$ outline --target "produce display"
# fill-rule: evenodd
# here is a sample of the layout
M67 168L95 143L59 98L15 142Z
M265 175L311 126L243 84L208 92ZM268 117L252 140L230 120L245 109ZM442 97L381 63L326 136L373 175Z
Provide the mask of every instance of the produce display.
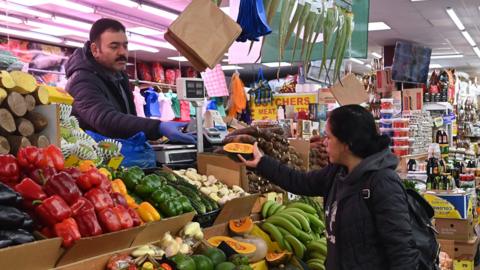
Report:
M235 130L225 137L223 144L231 145L232 143L247 144L252 144L257 142L260 149L266 154L281 161L283 163L292 168L300 170L306 170L306 166L300 156L294 148L290 146L288 141L284 136L284 132L282 128L260 128L251 126L246 128ZM249 188L248 192L253 193L265 193L278 190L275 186L271 184L268 180L255 174L253 171L248 172ZM216 153L228 153L226 149L221 149L216 151ZM249 158L247 154L246 158ZM233 149L234 145L231 146Z
M326 148L323 142L325 138L320 136L316 136L310 139L310 170L315 170L320 169L328 165L328 155L326 151Z
M31 75L27 73L19 71L8 72L3 69L0 73L0 139L0 154L16 154L18 150L22 147L33 145L40 147L45 147L50 144L49 139L40 133L48 126L48 119L43 115L35 111L36 105L44 105L48 104L49 100L48 92L44 90L41 86L37 86L35 78Z
M230 188L225 184L220 181L213 175L207 176L198 174L197 169L190 168L186 170L178 170L174 172L179 176L182 177L190 184L198 188L201 193L207 196L214 201L220 205L224 205L228 201L232 199L241 197L249 195L240 187L235 185Z

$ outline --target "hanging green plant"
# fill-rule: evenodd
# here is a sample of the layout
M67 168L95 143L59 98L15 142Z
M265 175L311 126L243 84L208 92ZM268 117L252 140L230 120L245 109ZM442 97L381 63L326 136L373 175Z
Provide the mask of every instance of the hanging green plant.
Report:
M323 32L323 43L322 60L321 62L319 76L320 76L324 67L326 70L326 63L328 50L331 40L332 35L336 25L338 17L338 13L337 9L334 5L333 7L328 8L326 12L326 16L324 21ZM328 78L328 74L327 72L327 76Z
M307 20L311 7L311 3L307 2L306 2L301 14L300 17L299 21L297 25L296 34L293 49L292 53L292 57L291 62L294 62L295 55L298 42L302 32L302 30Z
M321 5L320 10L317 15L317 19L316 24L314 28L315 35L310 36L312 37L309 41L307 51L307 55L306 57L307 61L307 65L304 64L305 70L306 68L306 73L308 73L309 65L308 67L308 62L311 62L311 57L314 46L318 38L323 31L323 25L325 14L325 6L323 2L322 3L322 7Z
M341 77L340 70L344 57L347 46L350 42L354 27L353 14L354 13L344 11L344 18L345 22L344 23L343 32L344 32L342 36L341 47L336 56L336 60L334 72L335 76L334 77L334 81L335 81Z

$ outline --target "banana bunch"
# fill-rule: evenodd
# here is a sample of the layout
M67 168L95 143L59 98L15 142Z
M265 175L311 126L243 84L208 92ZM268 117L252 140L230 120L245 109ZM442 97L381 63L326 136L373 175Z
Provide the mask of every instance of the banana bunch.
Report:
M272 239L278 243L280 247L294 253L299 259L306 259L307 265L314 270L323 270L327 252L326 240L323 233L325 229L324 221L320 219L315 208L305 203L299 202L295 202L291 203L286 206L270 201L266 201L262 207L262 215L265 220L261 227L265 231L270 235Z

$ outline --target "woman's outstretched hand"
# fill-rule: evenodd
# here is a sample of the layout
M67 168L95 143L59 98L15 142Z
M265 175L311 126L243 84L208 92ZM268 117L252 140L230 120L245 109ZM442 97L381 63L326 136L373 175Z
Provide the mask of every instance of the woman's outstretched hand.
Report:
M256 141L253 146L253 160L246 160L239 154L238 153L238 158L248 167L252 168L256 168L258 165L258 164L263 156L262 152L260 150L258 147L258 143Z

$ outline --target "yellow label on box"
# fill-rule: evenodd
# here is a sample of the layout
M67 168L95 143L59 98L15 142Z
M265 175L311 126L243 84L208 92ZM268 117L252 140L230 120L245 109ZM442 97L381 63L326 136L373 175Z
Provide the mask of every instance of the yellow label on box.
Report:
M109 162L108 165L111 168L115 170L118 169L122 162L124 158L121 154L120 156L112 157Z
M473 206L472 197L467 195L461 194L440 194L442 193L435 194L425 193L424 197L430 205L431 205L435 212L434 218L441 218L464 219L471 218L473 213L472 212Z
M77 165L80 161L79 157L75 155L70 155L65 161L65 167L73 167Z
M454 260L454 270L474 270L474 263L473 261L465 260Z

